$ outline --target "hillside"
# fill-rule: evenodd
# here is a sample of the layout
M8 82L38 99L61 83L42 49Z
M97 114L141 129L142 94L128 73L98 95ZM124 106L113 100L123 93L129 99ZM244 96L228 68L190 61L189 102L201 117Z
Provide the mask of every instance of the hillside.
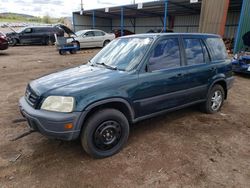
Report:
M48 16L40 17L33 16L31 15L15 13L0 13L0 22L29 22L44 23L48 23L48 24L60 22L61 18L52 18Z

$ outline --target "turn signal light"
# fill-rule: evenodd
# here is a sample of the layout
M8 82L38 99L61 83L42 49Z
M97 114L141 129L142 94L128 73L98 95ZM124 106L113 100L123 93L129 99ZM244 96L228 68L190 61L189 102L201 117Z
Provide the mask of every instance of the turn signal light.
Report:
M69 123L65 125L64 128L67 129L72 129L73 128L73 124L71 123Z

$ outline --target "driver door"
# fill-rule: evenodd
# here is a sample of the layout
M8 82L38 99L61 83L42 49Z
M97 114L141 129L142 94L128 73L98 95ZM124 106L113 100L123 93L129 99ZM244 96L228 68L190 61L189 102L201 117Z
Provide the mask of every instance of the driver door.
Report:
M27 28L20 34L19 39L20 37L20 42L24 44L28 44L32 43L33 39L32 32L33 34L33 29L31 28Z
M93 44L94 38L94 33L93 31L89 31L87 32L80 37L82 37L80 41L79 41L82 49L83 48L95 47L95 44Z

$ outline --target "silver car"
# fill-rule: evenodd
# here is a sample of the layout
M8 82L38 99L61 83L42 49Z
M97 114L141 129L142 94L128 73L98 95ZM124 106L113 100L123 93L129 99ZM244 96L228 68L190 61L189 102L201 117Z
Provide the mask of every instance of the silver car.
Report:
M101 47L103 47L105 46L116 37L115 36L113 33L107 33L101 30L98 30L94 29L92 30L81 30L76 32L76 36L75 39L78 44L80 47L81 48ZM68 39L67 42L72 42L73 39Z

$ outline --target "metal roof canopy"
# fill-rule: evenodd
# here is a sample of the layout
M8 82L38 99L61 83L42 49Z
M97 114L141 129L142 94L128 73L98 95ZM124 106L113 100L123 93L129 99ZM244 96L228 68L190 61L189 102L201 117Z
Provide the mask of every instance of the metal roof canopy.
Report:
M121 9L123 6L123 16L127 18L151 17L163 17L164 15L164 6L165 0L160 0L162 1L147 2L143 3L143 6L141 10L137 8L138 4L127 5L123 5L114 7L109 7L109 11L105 13L105 8L102 8L90 10L85 10L83 11L83 15L89 16L93 16L98 17L110 19L114 19L115 18L119 19L121 16ZM181 16L195 14L200 14L201 8L201 0L197 3L190 3L190 0L168 0L167 13L168 15L173 16ZM242 3L242 0L230 0L229 8L229 12L240 12ZM80 11L76 11L78 12L73 12L76 14L80 14Z

